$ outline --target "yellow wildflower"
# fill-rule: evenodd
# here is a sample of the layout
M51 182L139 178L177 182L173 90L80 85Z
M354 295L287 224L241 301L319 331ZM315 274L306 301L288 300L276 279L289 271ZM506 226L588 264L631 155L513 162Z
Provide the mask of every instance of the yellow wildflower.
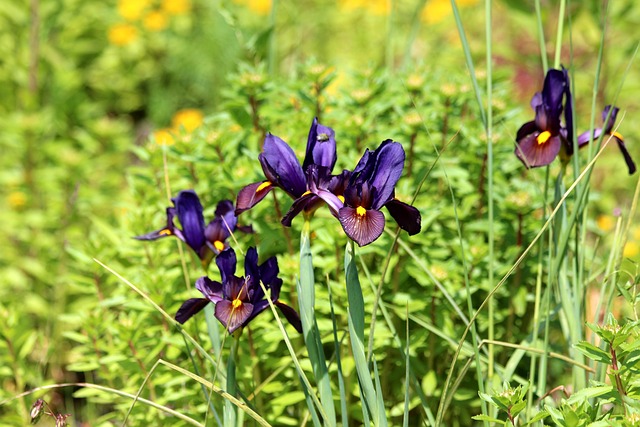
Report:
M272 7L272 0L245 0L241 2L251 11L259 15L265 16L271 13Z
M632 234L633 232L633 239L637 241L640 241L640 226L635 226L633 229Z
M348 10L365 9L369 11L375 15L382 16L389 15L391 8L391 0L341 0L339 3L342 8Z
M629 258L633 258L637 256L640 252L640 247L637 242L630 241L632 242L627 242L623 250L623 257Z
M129 21L136 21L141 17L144 10L148 6L149 2L148 0L119 0L118 2L117 9L120 16Z
M448 16L452 15L451 0L429 0L422 12L421 19L428 24L435 24L443 21ZM458 8L462 8L467 6L471 6L477 4L479 0L458 0L457 3Z
M599 215L596 220L597 227L601 230L605 232L608 232L614 229L616 222L612 216L608 215Z
M111 44L118 46L123 46L127 45L135 40L138 33L137 28L131 25L122 23L124 24L116 24L109 28L108 35L108 39Z
M153 132L153 138L156 144L161 145L173 145L175 142L173 134L171 130L167 128L163 128Z
M7 197L7 202L10 207L14 209L19 209L25 206L27 201L27 198L24 192L19 191L15 191L10 193Z
M199 127L203 124L203 114L200 110L194 109L184 109L179 111L173 116L172 120L172 124L174 129L179 130L182 126L186 132L191 132Z
M190 0L163 0L162 5L163 10L170 15L179 15L187 13L191 9L191 5Z
M144 19L143 23L145 28L151 31L160 31L166 28L168 23L167 16L163 12L159 11L154 11L147 14Z

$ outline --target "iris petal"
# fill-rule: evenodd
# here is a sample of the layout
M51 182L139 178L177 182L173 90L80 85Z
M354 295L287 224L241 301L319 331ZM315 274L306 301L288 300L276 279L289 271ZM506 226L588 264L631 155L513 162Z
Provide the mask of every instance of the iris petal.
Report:
M586 131L579 135L577 139L577 143L580 148L589 143L591 140L596 141L599 139L602 133L602 129L600 128L596 128L593 133L593 138L590 138L590 132Z
M421 228L421 216L419 211L414 207L395 199L390 200L385 205L391 215L398 224L403 230L407 231L409 235L414 235L420 232Z
M244 302L234 307L233 301L223 300L216 304L215 309L215 316L227 329L231 333L232 333L246 322L253 312L253 304L246 302Z
M232 280L236 270L236 265L237 261L235 253L232 249L227 249L219 254L216 258L216 264L220 270L222 283L226 283Z
M201 250L205 245L203 207L198 197L194 191L189 190L179 192L177 197L172 199L175 206L178 218L182 226L182 232L186 243L201 257Z
M319 124L316 117L314 118L309 132L305 157L302 167L304 172L312 164L322 166L332 170L337 160L335 133L332 128Z
M291 147L279 137L269 134L265 139L262 152L259 157L267 178L271 180L270 175L275 178L276 183L291 196L298 199L306 190L306 180L302 169Z
M385 221L384 215L380 211L374 210L365 210L365 214L360 214L356 208L345 206L339 210L338 217L347 236L356 242L360 246L364 246L369 244L378 238L382 233L384 229Z
M543 143L539 143L537 137L541 134L537 133L533 133L518 141L515 151L516 156L520 159L527 168L531 168L543 166L550 164L553 161L560 151L562 142L558 136L553 136Z
M204 298L193 298L184 302L178 311L175 316L176 321L183 324L194 315L201 311L210 301Z
M636 170L636 166L627 149L623 141L619 138L614 136L613 138L617 141L618 146L621 151L625 161L628 167L629 172L629 176L630 175L634 174Z
M276 301L275 304L280 310L285 317L294 328L300 333L302 333L302 327L300 318L297 312L293 308L282 302Z
M602 115L602 122L604 123L603 128L606 134L610 134L611 133L617 117L618 111L619 113L619 108L611 105L607 105L604 109ZM607 122L607 116L609 116L609 120Z
M281 222L284 226L290 227L293 219L301 212L314 203L320 199L315 194L309 193L295 200L289 210L282 219Z
M223 288L221 283L211 280L206 275L197 279L195 286L208 300L215 303L219 301L224 298L223 292Z
M237 195L235 215L237 215L251 208L261 201L270 192L273 187L272 183L268 181L263 181L250 184L241 189Z
M385 140L375 152L376 158L375 168L369 180L370 186L375 188L371 207L376 210L380 209L390 198L393 193L395 186L401 175L403 170L405 158L405 153L401 144L390 140Z

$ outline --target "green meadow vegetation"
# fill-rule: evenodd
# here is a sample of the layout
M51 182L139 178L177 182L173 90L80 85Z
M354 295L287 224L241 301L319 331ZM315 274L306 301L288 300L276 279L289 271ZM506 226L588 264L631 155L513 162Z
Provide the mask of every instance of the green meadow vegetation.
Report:
M71 0L3 0L0 5L0 224L0 424L10 426L190 426L640 426L640 229L639 198L640 127L639 9L633 1L505 0L113 0L102 2Z

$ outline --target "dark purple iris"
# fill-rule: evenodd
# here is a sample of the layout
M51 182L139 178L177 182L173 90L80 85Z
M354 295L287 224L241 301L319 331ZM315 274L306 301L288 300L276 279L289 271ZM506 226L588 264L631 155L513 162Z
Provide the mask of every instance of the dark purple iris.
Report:
M636 166L631 157L625 145L623 136L617 132L613 132L613 127L620 109L614 106L608 105L604 109L602 115L602 120L604 124L602 128L596 128L592 134L588 131L584 132L578 136L577 140L579 147L583 147L591 141L589 140L596 140L602 136L600 135L610 136L616 141L618 146L621 151L627 165L630 175L636 172Z
M171 199L174 205L166 209L167 217L167 225L163 228L134 238L140 240L153 240L174 235L191 247L201 260L209 262L213 254L218 254L228 247L225 240L237 229L244 232L253 232L250 226L243 227L237 225L237 219L234 213L233 203L229 200L224 200L218 203L213 220L205 227L202 204L194 190L186 190L179 193L177 197ZM176 215L181 225L182 230L174 225L174 219Z
M214 281L205 276L199 278L196 282L196 288L206 297L189 299L182 304L175 317L179 323L184 324L187 320L200 311L210 302L215 303L215 316L226 328L231 333L240 328L245 326L254 318L269 307L268 301L260 284L261 281L265 288L270 291L271 300L298 332L302 333L302 328L300 318L294 309L278 300L283 280L277 277L279 271L276 257L269 258L259 266L256 248L250 247L245 258L245 277L239 277L235 275L237 261L235 253L232 249L225 250L215 259L221 275L221 282Z
M277 187L282 189L295 200L301 197L308 189L305 171L312 165L318 165L332 170L337 159L335 136L333 129L319 124L316 117L312 123L308 137L305 158L301 166L294 152L288 144L278 137L269 133L264 142L263 151L258 157L263 170L266 180L250 184L242 189L238 194L236 205L236 215L251 208L261 201L273 188Z
M405 230L411 235L417 234L420 230L421 217L419 211L414 207L395 199L394 194L395 186L402 173L405 159L405 153L401 144L390 140L385 140L374 152L367 149L355 168L350 174L329 178L328 182L325 175L325 182L334 183L335 187L343 188L342 195L331 191L331 185L311 185L310 191L323 200L328 204L333 214L339 219L346 234L353 240L361 246L369 244L378 238L384 230L385 218L380 210L384 205L401 228ZM318 182L322 184L323 178L315 180L310 180L312 184Z
M516 156L529 168L544 166L550 164L557 156L564 147L567 154L571 155L573 150L572 119L572 105L569 76L567 70L550 69L546 75L542 91L535 94L530 103L535 112L535 120L526 123L518 130L516 138L517 144L515 151ZM561 117L564 100L565 126L561 126Z

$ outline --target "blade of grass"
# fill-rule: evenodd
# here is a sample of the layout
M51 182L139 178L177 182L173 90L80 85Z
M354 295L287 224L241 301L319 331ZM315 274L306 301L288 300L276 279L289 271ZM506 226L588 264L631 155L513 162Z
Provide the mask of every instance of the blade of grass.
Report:
M341 410L342 426L348 427L348 416L347 399L342 368L341 357L341 344L337 332L337 325L332 296L331 287L327 277L327 287L333 331L335 358L337 369L340 400Z
M406 335L405 362L405 393L404 406L403 423L403 427L408 427L409 417L410 384L410 345L409 324L409 320L408 303L405 308L406 322L406 327L405 331Z

